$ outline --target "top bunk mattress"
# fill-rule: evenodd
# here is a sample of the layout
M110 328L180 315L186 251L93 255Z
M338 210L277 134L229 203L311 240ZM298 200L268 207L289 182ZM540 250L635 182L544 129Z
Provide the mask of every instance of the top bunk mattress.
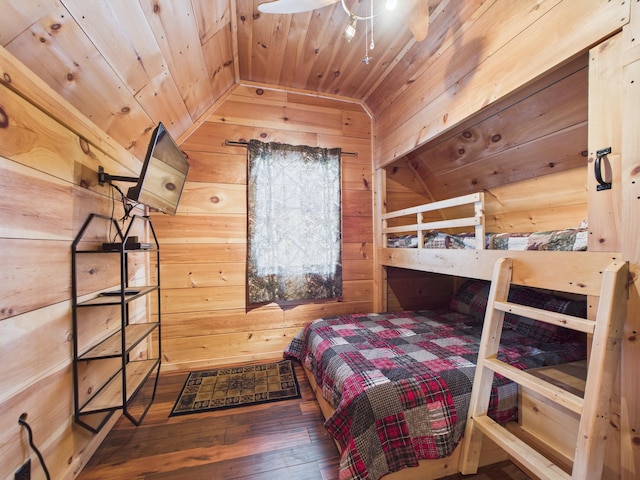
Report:
M551 251L587 251L588 229L580 227L560 230L518 233L485 233L485 249L500 250L518 250L523 251L528 250ZM476 233L451 234L435 230L424 234L424 243L423 248L430 249L476 249ZM387 238L387 248L418 248L418 235L411 234Z

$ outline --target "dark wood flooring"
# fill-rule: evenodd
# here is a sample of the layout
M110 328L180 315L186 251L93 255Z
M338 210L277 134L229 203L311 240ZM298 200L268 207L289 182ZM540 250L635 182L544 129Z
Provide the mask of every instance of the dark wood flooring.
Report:
M303 371L297 364L296 372L301 388L302 398L255 406L173 417L168 416L186 378L186 374L161 374L156 399L142 424L137 428L124 418L120 419L79 476L77 480L119 479L136 480L201 480L337 480L339 456L335 445L323 426L323 418ZM528 478L510 462L503 462L483 469L475 476L450 475L446 480L524 480Z

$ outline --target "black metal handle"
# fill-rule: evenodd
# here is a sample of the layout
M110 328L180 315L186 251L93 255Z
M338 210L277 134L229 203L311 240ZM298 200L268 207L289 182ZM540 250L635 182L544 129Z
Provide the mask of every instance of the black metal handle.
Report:
M597 191L606 190L611 189L611 183L603 180L601 168L602 166L602 158L606 156L612 152L611 147L607 147L607 148L596 151L596 157L594 165L594 172L596 180L598 183L597 187Z

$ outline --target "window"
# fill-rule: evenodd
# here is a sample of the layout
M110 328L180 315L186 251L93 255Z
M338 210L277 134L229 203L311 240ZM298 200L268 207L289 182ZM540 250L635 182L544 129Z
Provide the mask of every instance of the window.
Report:
M333 298L342 296L341 239L341 176L340 149L331 149L260 142L252 139L248 148L248 293L249 303L310 299Z

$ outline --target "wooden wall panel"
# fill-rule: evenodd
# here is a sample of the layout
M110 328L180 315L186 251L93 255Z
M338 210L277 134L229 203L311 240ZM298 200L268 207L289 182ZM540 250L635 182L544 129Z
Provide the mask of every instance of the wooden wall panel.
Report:
M622 63L623 39L621 33L593 48L590 53L589 104L589 167L587 175L589 188L594 201L589 204L589 218L592 223L589 240L589 249L601 251L620 251L622 247L622 233L621 218L622 212L621 159L623 91L618 80L622 77L623 68ZM594 174L597 150L611 148L611 153L602 159L601 172L604 180L611 183L612 189L597 191L597 182Z
M246 215L246 189L242 185L218 184L212 183L192 182L186 184L181 197L179 207L181 213L190 214L237 214Z
M153 215L153 223L159 238L161 245L176 243L182 244L187 243L246 243L246 219L245 215L229 214L223 215L179 215L175 216Z
M211 286L241 286L245 284L245 263L225 263L194 263L172 264L161 265L162 288L195 288Z
M238 86L216 110L180 146L191 161L189 177L177 216L153 215L154 225L161 241L164 369L176 370L280 356L293 335L306 323L323 315L372 310L373 290L371 120L360 105L339 100L257 86ZM359 155L342 155L343 277L343 296L338 300L250 306L246 302L246 147L225 146L225 140L246 141L254 138L262 141L339 148Z
M486 230L492 232L521 232L571 228L577 228L587 217L587 198L586 169L582 167L494 188L487 190L485 197Z
M244 262L246 259L246 244L237 244L221 243L219 244L191 244L187 247L182 244L164 244L161 250L162 258L161 264L163 267L171 264L176 264L187 263L197 257L199 263L238 262Z
M52 477L62 479L74 479L116 419L117 414L102 433L95 435L73 425L72 331L71 308L71 242L91 212L122 216L122 207L118 200L112 199L110 188L97 186L97 166L104 165L113 174L129 175L139 169L139 162L38 79L4 50L0 48L0 118L0 188L3 192L0 202L0 361L4 369L0 379L0 478L10 478L27 457L32 457L33 478L43 478L36 456L27 445L25 429L18 424L18 418L25 413ZM107 269L102 279L83 285L83 293L94 292L109 286L115 273ZM98 262L85 268L102 272L102 265ZM111 329L109 319L95 331Z
M587 209L588 91L588 58L584 53L568 64L538 79L523 90L470 117L454 130L435 139L386 167L387 177L387 207L398 208L429 201L421 201L421 196L439 200L481 191L485 192L487 231L523 232L576 227L587 217ZM439 214L449 216L450 210Z
M394 268L389 268L387 272L388 290L387 309L391 311L421 309L428 309L447 308L454 289L454 277L423 272L406 270Z
M532 82L528 87L505 98L485 110L471 116L450 132L429 142L387 167L389 177L399 181L402 170L409 170L415 178L408 185L413 184L435 200L441 200L479 191L485 191L530 179L535 179L586 166L588 153L588 56L583 54L568 64ZM527 230L536 230L533 224Z
M197 146L191 145L191 149L187 151L190 167L189 178L190 182L237 184L241 184L246 183L246 152L235 154L228 152L200 151ZM212 141L199 146L204 150L208 148L213 150L214 142ZM220 132L220 139L224 142L225 135ZM201 128L207 128L205 123ZM183 143L182 147L184 150L185 146ZM193 140L190 136L189 140Z
M212 336L223 334L236 333L239 329L239 324L243 324L258 331L274 328L282 328L286 326L282 310L274 305L251 310L245 308L233 309L221 309L217 311L182 312L174 314L164 314L163 319L163 332L166 338L174 338L200 336Z
M605 38L628 22L630 6L625 2L602 2L598 0L584 2L564 1L531 2L530 9L521 3L505 4L495 1L465 33L467 44L463 55L456 49L462 42L456 43L437 59L427 71L408 86L401 96L383 111L376 111L377 142L376 165L383 166L450 129L489 104L526 85L534 79L566 62L598 41ZM582 28L565 29L568 18Z
M100 125L109 125L108 132L122 144L131 146L140 156L144 155L144 145L135 146L135 141L145 130L139 126L153 127L153 122L140 104L130 101L127 87L110 66L92 42L79 40L86 37L82 29L62 5L58 5L31 25L7 45L8 50L17 53L30 48L32 54L22 60L32 71L39 71L40 76L50 85L55 85L75 105L82 106L84 113ZM64 75L55 76L55 70L68 72ZM40 68L43 65L49 65L47 69ZM112 89L111 85L117 85L117 89Z
M640 472L640 381L638 375L638 366L640 362L640 314L640 242L637 235L640 230L640 135L640 119L637 108L640 102L640 2L632 2L631 24L623 30L623 48L622 57L623 75L621 79L622 89L622 115L621 172L622 201L621 222L623 259L628 260L630 264L630 276L628 314L622 337L621 400L621 418L613 418L612 421L619 422L621 439L620 447L621 455L621 469L613 472L625 480L637 478Z

